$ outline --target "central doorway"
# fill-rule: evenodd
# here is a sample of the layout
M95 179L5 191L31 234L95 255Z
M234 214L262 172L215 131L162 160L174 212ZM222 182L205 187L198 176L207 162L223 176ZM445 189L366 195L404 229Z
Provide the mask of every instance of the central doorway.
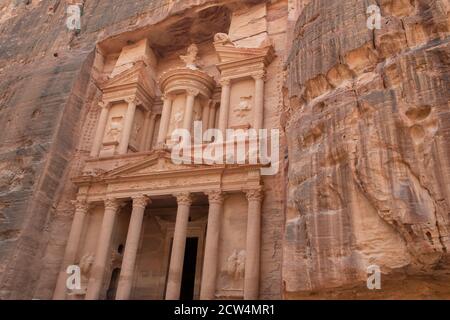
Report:
M197 261L198 247L199 239L196 237L190 237L186 239L186 246L184 260L182 278L180 296L180 300L186 301L190 301L194 300L194 295L197 266Z

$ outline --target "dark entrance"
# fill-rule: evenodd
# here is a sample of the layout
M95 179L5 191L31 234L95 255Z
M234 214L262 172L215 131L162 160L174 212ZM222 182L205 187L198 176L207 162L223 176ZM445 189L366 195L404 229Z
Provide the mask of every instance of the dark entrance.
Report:
M117 291L119 278L121 269L119 268L117 268L112 271L112 273L109 287L107 291L107 300L114 300Z
M181 286L180 299L185 301L188 300L193 300L194 298L195 281L197 256L198 244L199 238L187 238L186 245L184 261Z

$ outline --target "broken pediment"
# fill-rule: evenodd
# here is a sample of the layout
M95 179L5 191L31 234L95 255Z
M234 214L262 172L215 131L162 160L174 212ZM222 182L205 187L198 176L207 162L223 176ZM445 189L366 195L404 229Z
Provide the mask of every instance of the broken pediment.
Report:
M101 87L104 95L108 96L108 94L114 94L114 93L126 90L131 90L144 92L147 96L151 97L155 97L155 85L152 81L145 63L141 61L138 61L130 68L105 81ZM108 100L107 98L103 100Z
M242 62L254 60L259 60L264 62L265 66L269 65L275 57L275 52L273 47L270 42L264 42L260 48L249 48L236 46L230 39L227 34L216 34L214 45L220 62L219 67L223 64L237 62L242 61Z

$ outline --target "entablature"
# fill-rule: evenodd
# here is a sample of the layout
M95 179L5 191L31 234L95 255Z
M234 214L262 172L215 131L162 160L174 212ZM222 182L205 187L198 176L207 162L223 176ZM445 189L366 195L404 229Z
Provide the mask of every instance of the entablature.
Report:
M104 200L107 196L117 198L129 198L141 194L153 196L171 195L178 192L204 192L212 190L220 190L224 192L238 192L257 187L261 185L260 165L184 165L174 165L170 158L170 154L164 151L156 151L151 155L140 158L135 156L131 162L114 169L104 172L87 171L84 175L71 179L79 188L79 195L84 197L91 202Z

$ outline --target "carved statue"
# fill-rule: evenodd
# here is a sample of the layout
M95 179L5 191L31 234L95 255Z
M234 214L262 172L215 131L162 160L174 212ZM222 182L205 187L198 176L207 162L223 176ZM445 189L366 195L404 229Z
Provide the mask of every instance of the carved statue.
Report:
M73 294L74 293L78 295L82 295L86 294L89 278L92 266L94 262L95 258L93 254L87 253L81 259L79 265L81 273L81 289L79 290L74 290Z
M174 116L175 126L177 128L179 128L181 125L183 120L184 114L182 111L178 111L180 112L176 112Z
M107 132L107 136L108 140L113 141L117 141L120 134L122 130L122 122L123 118L121 117L115 117L111 119L111 123L109 128Z
M214 37L214 42L218 44L226 45L230 46L234 46L234 44L229 37L229 35L225 33L217 33Z
M229 291L239 291L243 290L243 286L244 284L243 280L245 275L245 268L246 250L237 251L239 250L234 250L232 254L227 258L226 267L222 270L221 275L222 279L223 277L224 285L223 289Z
M238 256L237 250L234 250L232 254L227 260L227 265L226 269L227 273L231 276L234 276L235 274L237 262L237 254Z
M93 254L88 253L81 258L80 263L80 268L82 276L89 276L90 271L95 259Z
M135 142L137 141L142 128L141 123L140 123L137 121L135 121L132 133L131 141Z
M241 97L240 100L239 104L234 108L234 112L236 113L238 117L245 117L247 114L251 109L251 104L252 96L244 96L246 97Z
M194 109L194 121L201 121L202 119L202 108L199 106Z
M245 259L246 253L243 249L239 252L235 249L232 254L227 260L227 266L226 270L229 276L236 281L244 278L245 270Z
M241 279L243 279L245 274L245 266L246 252L243 250L241 250L238 255L237 259L236 270L236 278Z
M188 47L186 55L181 55L180 58L182 60L186 63L186 67L193 70L198 70L197 64L198 54L199 49L198 48L196 44L192 44L192 45Z

